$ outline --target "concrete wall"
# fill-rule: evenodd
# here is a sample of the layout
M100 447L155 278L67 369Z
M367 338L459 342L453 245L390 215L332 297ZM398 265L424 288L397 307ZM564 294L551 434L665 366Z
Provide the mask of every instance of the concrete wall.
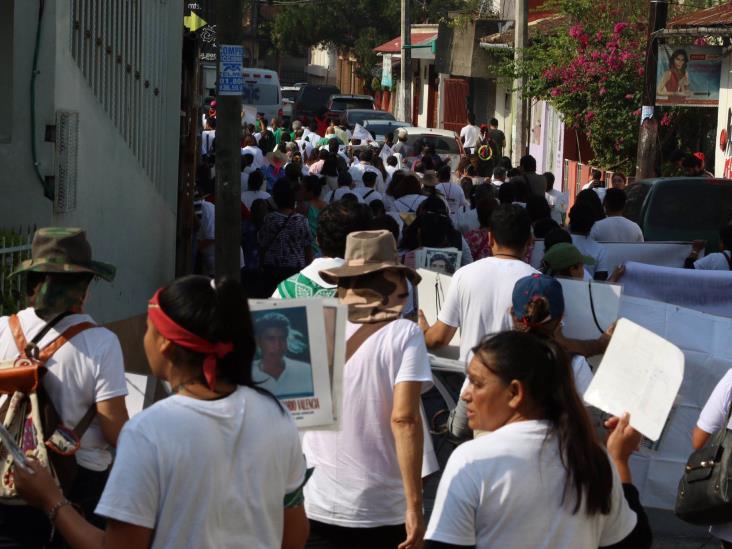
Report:
M41 186L34 175L30 155L29 103L28 88L33 50L32 44L37 6L32 2L16 1L14 18L13 91L12 141L0 146L0 190L5 198L0 203L0 225L5 226L22 224L76 226L86 229L96 258L117 265L118 273L114 283L94 282L88 310L101 323L145 312L147 300L156 288L173 277L174 269L177 195L182 21L182 2L163 3L169 40L153 53L164 58L166 70L162 89L167 92L161 107L166 111L162 115L164 142L161 148L161 179L154 185L98 101L72 57L70 47L71 17L66 3L46 3L39 67L40 71L37 102L37 124L41 169L44 174L53 175L53 145L42 142L44 125L54 123L56 110L70 110L79 112L77 203L75 210L68 213L54 213L52 203L43 196Z
M561 189L561 184L563 172L564 136L564 126L557 112L547 102L539 101L531 105L529 153L537 159L537 173L549 171L555 175L555 188Z

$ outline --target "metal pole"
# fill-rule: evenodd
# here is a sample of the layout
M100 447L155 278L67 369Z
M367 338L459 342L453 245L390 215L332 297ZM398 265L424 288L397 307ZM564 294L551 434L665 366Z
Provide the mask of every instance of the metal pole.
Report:
M664 0L649 0L649 23L647 39L641 121L637 152L636 176L637 180L656 176L656 166L658 154L658 120L653 116L656 97L656 80L658 49L658 41L654 33L665 27L668 10L668 3Z
M412 81L411 58L411 35L410 0L401 0L401 43L402 43L400 72L401 82L401 88L400 92L402 95L400 103L402 107L403 115L402 120L409 123L413 123L412 118Z
M240 151L241 131L241 118L243 77L241 71L243 56L242 3L238 0L216 0L217 41L218 53L217 78L218 86L217 103L216 152L216 180L215 269L216 279L226 276L238 279L240 275L240 258L239 254L241 233L240 202L240 191L241 155ZM238 55L238 65L235 60Z
M524 79L520 77L515 80L514 84L513 101L512 100L514 110L512 158L514 165L518 165L520 159L525 153L527 141L527 125L528 121L527 104L523 96ZM520 64L523 58L524 50L528 44L528 0L515 0L514 58L516 63Z

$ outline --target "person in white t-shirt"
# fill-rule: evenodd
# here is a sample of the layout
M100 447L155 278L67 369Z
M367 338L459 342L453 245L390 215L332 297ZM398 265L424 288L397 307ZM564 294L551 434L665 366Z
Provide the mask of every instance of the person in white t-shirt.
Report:
M450 214L455 214L462 207L467 207L470 205L464 194L462 187L459 184L450 182L451 176L451 169L449 165L444 165L437 171L438 182L435 188L441 193L448 205Z
M584 203L576 203L570 211L569 218L569 228L574 246L578 248L582 254L592 257L595 261L595 265L590 265L586 264L585 267L590 275L597 280L606 280L612 271L612 269L608 262L607 252L604 246L595 241L590 235L590 233L595 222L592 212L588 205Z
M246 137L244 142L245 146L241 150L241 155L250 154L253 156L252 166L257 169L261 169L266 163L263 153L260 147L257 146L257 141L254 136L251 135Z
M564 219L567 212L568 202L568 194L554 188L555 178L554 174L550 172L545 172L543 175L547 182L547 188L545 196L551 209L551 218L559 224L560 226L564 224Z
M590 419L577 394L566 355L553 343L523 332L509 331L487 337L476 347L468 368L469 383L460 396L467 404L470 427L489 432L483 436L460 445L451 455L442 475L426 536L425 549L474 547L478 549L524 547L548 549L580 549L617 546L644 549L651 547L652 537L649 525L631 478L628 459L640 442L640 434L629 426L629 415L612 419L605 424L612 430L607 443L607 453L596 440Z
M468 113L468 124L461 129L460 134L460 138L467 153L472 154L474 153L480 139L480 128L475 123L476 119L474 113Z
M424 530L422 511L422 478L438 468L421 409L420 394L431 386L432 375L422 333L414 322L401 318L408 296L407 281L418 285L420 278L415 271L398 263L395 241L391 233L385 230L352 233L348 235L344 266L321 271L323 280L338 284L338 299L349 307L347 329L347 361L343 370L343 407L338 430L305 432L302 444L309 464L316 469L305 490L306 511L311 524L311 542L315 546L391 549L420 546Z
M72 327L87 323L89 327L70 337L46 362L42 384L62 423L77 431L86 414L93 414L91 421L81 435L80 446L74 455L78 467L77 476L69 490L68 498L81 507L95 524L103 526L104 520L93 514L108 475L119 433L128 417L125 401L127 390L121 346L117 337L107 329L97 326L92 318L83 312L92 279L96 276L108 281L114 280L115 267L92 259L91 248L82 229L51 227L39 229L34 236L31 259L24 261L13 276L21 276L30 306L13 315L0 317L0 360L12 360L20 356L24 341L29 342L47 330L36 343L41 351ZM51 526L44 514L23 505L1 506L0 513L1 545L9 547L43 547L49 540ZM30 455L36 455L27 442L23 446ZM4 408L8 397L4 395L1 399ZM44 432L47 439L54 433ZM22 338L15 337L15 329Z
M705 248L706 242L702 240L695 240L692 245L692 250L685 262L684 267L702 270L724 270L732 271L732 224L722 228L719 233L720 238L719 245L720 252L711 253L700 259L698 257L699 253Z
M365 171L362 175L363 186L355 187L352 191L358 198L361 203L369 204L375 200L383 200L383 195L376 190L377 176L373 171Z
M250 211L254 201L259 199L264 200L270 200L271 195L263 189L265 186L265 181L264 174L259 170L254 170L249 176L247 183L247 187L242 187L241 196L241 201Z
M26 501L48 512L64 539L74 547L142 547L174 549L215 547L302 548L309 531L301 491L307 475L297 430L291 417L270 393L253 385L250 368L255 346L245 292L236 280L224 280L216 285L207 277L189 275L156 292L148 306L148 328L144 340L145 352L153 374L169 383L174 394L136 415L122 430L114 465L96 512L110 519L106 532L94 528L66 501L45 469L33 462L33 474L19 474L19 487Z
M709 440L712 435L724 427L732 404L732 368L718 382L702 410L692 433L692 445L695 450L701 449ZM732 546L732 522L712 526L710 530L711 534L723 542L722 547L726 548ZM726 427L732 429L732 420Z
M606 192L603 204L607 217L596 222L593 226L590 232L590 237L596 241L607 242L623 242L627 243L640 242L644 241L643 233L639 225L623 216L624 211L627 198L624 190L613 188L609 188Z

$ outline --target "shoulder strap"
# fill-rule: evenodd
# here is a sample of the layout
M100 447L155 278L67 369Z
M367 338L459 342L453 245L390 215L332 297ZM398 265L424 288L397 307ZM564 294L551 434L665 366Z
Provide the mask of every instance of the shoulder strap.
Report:
M72 314L69 310L58 315L44 325L42 329L34 336L30 342L27 341L22 329L19 319L15 314L9 317L9 325L17 347L23 357L28 357L38 352L37 343L56 325L64 318Z
M356 330L346 342L346 362L348 362L366 340L372 335L391 322L390 320L371 323L364 324Z
M731 270L732 272L732 251L730 251L730 255L727 255L723 250L722 254L725 258L728 264L730 272Z
M83 322L70 327L48 345L42 349L39 355L38 360L43 364L48 361L55 352L72 338L85 330L96 327L95 323L89 322Z
M363 199L364 199L371 195L375 190L376 189L372 189L370 190L364 194Z

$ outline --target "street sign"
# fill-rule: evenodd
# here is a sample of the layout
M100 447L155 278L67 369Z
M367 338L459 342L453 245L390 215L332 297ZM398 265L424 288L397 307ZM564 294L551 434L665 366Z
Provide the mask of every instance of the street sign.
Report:
M243 46L221 44L219 50L218 96L240 96L244 88L244 81L242 73L243 66L242 66L244 51Z

